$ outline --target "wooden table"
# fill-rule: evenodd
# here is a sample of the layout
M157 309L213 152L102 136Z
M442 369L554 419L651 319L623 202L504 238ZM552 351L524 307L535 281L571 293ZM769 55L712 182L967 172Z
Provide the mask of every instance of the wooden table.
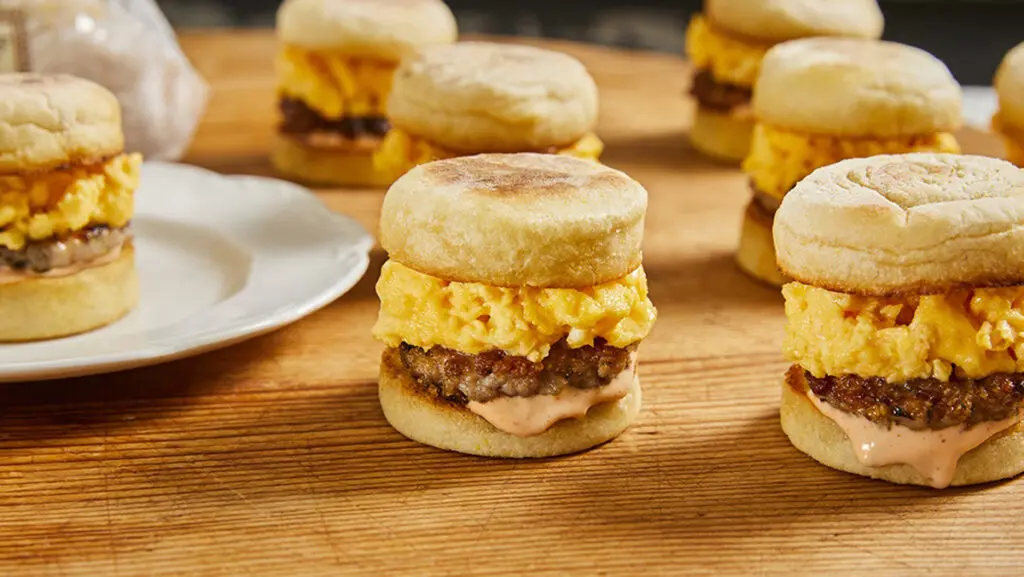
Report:
M783 322L780 295L741 276L731 260L747 188L738 171L700 159L684 142L691 105L684 97L689 69L678 57L553 44L580 57L594 73L602 90L601 135L608 144L606 162L637 177L651 191L644 259L660 320L640 351L646 405L639 422L618 440L583 455L538 461L487 460L437 451L407 441L388 427L377 404L375 379L381 346L368 335L378 305L372 288L384 255L376 251L369 273L350 294L291 328L216 353L152 368L93 378L0 386L0 573L70 575L189 574L256 575L357 574L734 574L738 573L1019 574L1024 556L1024 483L1014 482L946 492L887 485L824 468L792 448L778 427L777 403L784 364L779 351ZM273 39L263 32L188 34L184 47L213 85L213 100L188 160L228 173L269 173L265 157L274 120ZM375 230L381 191L322 191L323 201ZM968 150L997 150L988 136L965 132Z

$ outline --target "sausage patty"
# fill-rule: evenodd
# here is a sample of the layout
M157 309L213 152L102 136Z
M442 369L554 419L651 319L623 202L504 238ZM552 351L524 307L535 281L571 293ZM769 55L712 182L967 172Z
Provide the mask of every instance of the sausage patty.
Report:
M699 70L694 76L691 87L690 92L703 107L722 112L729 112L741 106L745 106L750 103L752 92L750 88L719 82L713 76L709 70Z
M761 212L767 216L773 217L781 205L781 201L775 197L759 190L751 184L751 188L753 193L753 201Z
M555 395L567 387L586 389L604 386L629 367L631 354L638 347L614 348L599 340L594 345L571 349L564 339L552 346L549 355L537 364L524 357L509 355L501 351L493 351L472 355L437 346L425 349L404 343L397 347L387 349L384 354L384 362L411 375L416 382L448 400L463 404L469 401L486 402L502 396L513 397L528 397L540 394Z
M6 268L21 272L44 273L56 268L62 268L93 261L121 247L131 237L129 228L113 228L103 225L97 225L82 230L70 236L30 242L19 251L0 246L0 269Z
M853 375L815 377L795 364L787 373L786 382L795 390L805 393L809 389L823 401L844 412L856 414L887 427L897 424L919 430L944 428L961 425L972 426L979 423L1006 419L1019 411L1024 401L1024 374L996 374L980 379L974 379L952 376L949 382L935 379L916 379L902 383L890 383L879 377L861 377Z
M298 99L282 98L279 103L282 116L282 121L279 128L282 133L301 135L316 132L326 132L339 134L349 139L355 139L363 136L382 137L387 133L390 127L387 119L382 117L349 117L333 120L325 118Z

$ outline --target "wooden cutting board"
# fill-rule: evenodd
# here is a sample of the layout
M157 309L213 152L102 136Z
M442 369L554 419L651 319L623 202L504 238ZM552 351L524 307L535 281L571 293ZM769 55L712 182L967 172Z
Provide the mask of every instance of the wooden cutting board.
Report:
M1016 481L970 489L938 491L888 485L823 468L791 447L778 426L777 405L784 364L779 352L784 317L778 292L747 280L732 263L738 228L748 192L737 170L703 160L686 145L688 67L676 56L624 52L566 44L546 44L577 55L590 67L603 93L599 133L609 145L604 161L633 175L651 191L644 259L660 320L640 351L645 408L638 423L619 439L588 453L559 459L520 462L482 459L441 452L408 442L388 427L375 400L379 346L368 334L378 308L373 288L383 255L377 250L368 275L350 294L305 320L271 335L198 358L108 376L0 386L0 573L50 575L212 574L219 575L396 574L769 574L1019 574L1024 560L1024 482ZM270 173L265 157L275 118L272 61L277 46L268 32L188 34L185 48L212 85L212 101L188 160L229 173ZM323 201L375 231L382 191L321 191ZM999 152L993 138L966 131L962 137L969 152Z

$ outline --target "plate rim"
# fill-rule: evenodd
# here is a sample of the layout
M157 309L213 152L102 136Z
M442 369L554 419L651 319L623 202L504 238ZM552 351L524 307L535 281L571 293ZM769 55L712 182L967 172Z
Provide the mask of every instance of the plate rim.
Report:
M0 364L0 383L32 382L103 374L160 364L222 349L271 332L305 318L330 304L348 292L365 277L371 261L370 254L375 243L373 235L360 223L348 215L330 210L311 189L289 181L258 175L226 175L201 167L188 164L162 161L146 161L144 165L164 170L189 172L201 178L208 178L235 183L245 181L312 197L328 217L341 222L358 235L358 239L342 253L342 259L353 264L332 285L326 286L310 298L275 308L262 317L258 315L244 317L206 331L201 338L187 343L162 344L158 342L142 349L124 350L86 357L39 362L20 367ZM228 299L218 302L216 306L253 289L247 285Z

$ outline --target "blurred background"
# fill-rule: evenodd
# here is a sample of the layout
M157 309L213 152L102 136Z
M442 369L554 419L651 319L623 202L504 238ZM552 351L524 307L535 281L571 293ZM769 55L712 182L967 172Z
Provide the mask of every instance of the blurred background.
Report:
M459 21L461 32L557 38L668 52L681 52L683 43L682 34L690 15L700 9L699 0L448 0ZM943 60L962 84L989 85L996 67L1007 50L1024 39L1024 0L881 0L886 19L885 38L921 47ZM157 0L175 27L272 27L279 0Z

